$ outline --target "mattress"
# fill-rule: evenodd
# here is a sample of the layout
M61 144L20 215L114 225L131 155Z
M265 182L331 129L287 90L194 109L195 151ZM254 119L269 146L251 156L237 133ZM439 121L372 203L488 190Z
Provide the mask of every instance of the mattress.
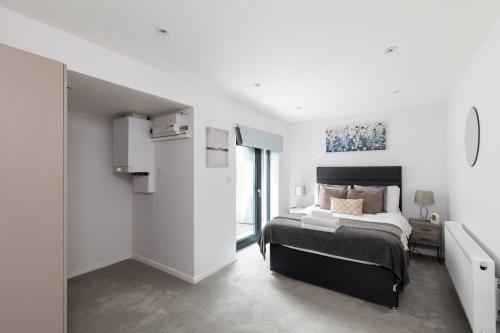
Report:
M407 257L401 238L391 233L368 229L361 229L341 227L334 232L319 231L302 228L301 214L285 214L286 216L277 217L267 223L259 236L258 243L264 259L266 254L266 244L272 243L295 249L299 251L308 252L324 256L371 265L375 264L392 270L399 280L404 284L409 281L407 271ZM405 219L400 213L399 216L390 218L377 215L377 219L388 219L390 224L404 224Z

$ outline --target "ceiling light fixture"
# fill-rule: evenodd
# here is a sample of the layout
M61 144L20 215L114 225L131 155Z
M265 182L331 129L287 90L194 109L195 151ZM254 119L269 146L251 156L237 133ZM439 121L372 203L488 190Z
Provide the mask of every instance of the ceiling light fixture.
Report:
M300 107L296 107L296 111L297 109L298 111L302 110L302 107L298 106Z
M257 82L253 84L255 86L253 87L259 88L263 85L262 84L258 82Z
M394 53L398 50L398 46L391 46L387 48L386 48L385 52L386 54L390 54Z
M156 26L155 29L158 34L164 36L168 36L170 34L168 29L165 28L161 26Z
M393 90L393 94L397 94L402 93L403 90L399 89L398 89L394 91Z

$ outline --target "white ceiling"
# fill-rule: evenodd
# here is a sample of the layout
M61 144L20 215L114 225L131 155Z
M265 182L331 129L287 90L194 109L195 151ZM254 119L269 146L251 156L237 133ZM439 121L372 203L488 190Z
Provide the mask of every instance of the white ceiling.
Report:
M147 115L152 116L180 110L187 109L188 106L132 89L72 71L68 71L68 85L70 88L68 91L68 109L71 111L76 111L107 116L115 116L132 113Z
M284 119L292 121L390 109L446 101L455 85L500 13L500 0L211 0L89 0L85 1L63 0L0 0L1 5L166 71L173 72L214 86L240 101L275 114ZM165 26L172 32L168 38L159 36L154 29L157 25ZM400 47L395 54L387 55L383 51L392 44ZM255 88L253 82L261 82L263 87ZM398 94L392 94L397 89L404 90Z

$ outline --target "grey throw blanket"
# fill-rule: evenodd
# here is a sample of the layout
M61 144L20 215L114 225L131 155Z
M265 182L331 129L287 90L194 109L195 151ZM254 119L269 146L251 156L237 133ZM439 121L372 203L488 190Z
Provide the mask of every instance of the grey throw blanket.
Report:
M409 281L407 269L408 261L407 254L400 240L396 235L382 231L351 228L340 226L335 233L305 229L301 227L300 217L304 214L286 214L288 215L275 218L266 224L259 237L258 242L262 254L265 259L266 245L270 243L291 246L337 256L374 263L389 269L394 272L402 289Z

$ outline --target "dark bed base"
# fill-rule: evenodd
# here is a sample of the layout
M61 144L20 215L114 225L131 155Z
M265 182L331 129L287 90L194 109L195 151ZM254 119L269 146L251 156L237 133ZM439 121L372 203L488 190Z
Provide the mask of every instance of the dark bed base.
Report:
M272 271L306 282L343 293L375 303L394 308L398 307L399 294L397 290L393 292L393 287L396 282L396 278L393 272L388 269L379 266L363 264L324 256L297 250L276 244L270 244L270 266Z

